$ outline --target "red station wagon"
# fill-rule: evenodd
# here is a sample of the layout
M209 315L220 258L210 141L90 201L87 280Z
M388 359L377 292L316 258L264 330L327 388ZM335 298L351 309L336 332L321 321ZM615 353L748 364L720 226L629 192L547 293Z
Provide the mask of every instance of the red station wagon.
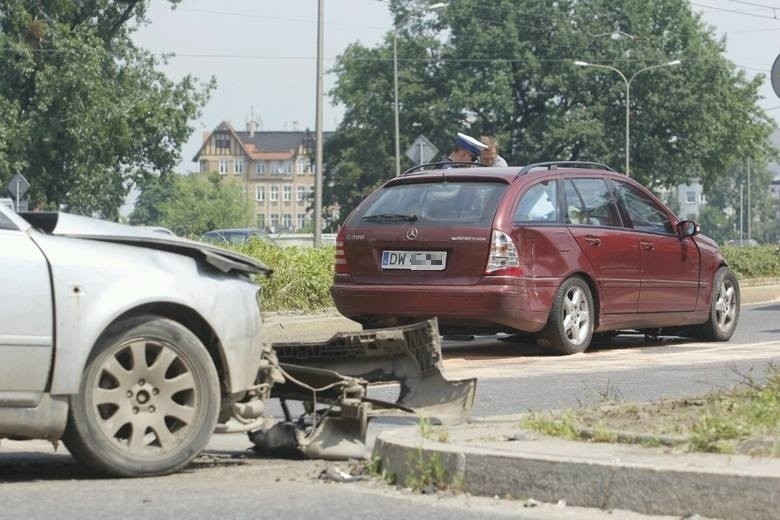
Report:
M595 333L634 329L651 335L670 334L719 341L729 340L735 330L740 312L739 284L714 241L700 233L694 221L680 219L648 190L628 177L597 163L553 162L506 168L475 167L410 171L385 183L352 211L337 236L334 283L331 292L339 312L369 328L408 323L437 316L443 334L532 333L551 353L570 354L585 351Z

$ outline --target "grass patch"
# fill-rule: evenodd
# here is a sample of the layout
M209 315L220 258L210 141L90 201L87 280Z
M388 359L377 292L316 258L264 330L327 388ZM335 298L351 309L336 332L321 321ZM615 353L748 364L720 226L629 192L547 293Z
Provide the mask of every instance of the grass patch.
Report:
M702 397L608 406L600 406L560 412L532 413L521 423L522 427L547 435L576 440L585 437L594 442L613 442L633 437L624 433L636 432L634 441L647 446L665 444L664 439L674 436L686 439L684 446L690 451L724 453L738 453L761 456L780 457L780 367L770 364L767 369L767 380L760 384L747 377L735 388L712 393Z

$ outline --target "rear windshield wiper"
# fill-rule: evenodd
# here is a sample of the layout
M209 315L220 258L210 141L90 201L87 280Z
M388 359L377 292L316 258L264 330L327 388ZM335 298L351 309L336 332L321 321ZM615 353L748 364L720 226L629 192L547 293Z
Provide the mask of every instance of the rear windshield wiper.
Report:
M363 216L361 220L366 221L374 222L381 221L410 221L410 222L418 220L418 217L414 214L410 215L402 214L386 214L376 214Z

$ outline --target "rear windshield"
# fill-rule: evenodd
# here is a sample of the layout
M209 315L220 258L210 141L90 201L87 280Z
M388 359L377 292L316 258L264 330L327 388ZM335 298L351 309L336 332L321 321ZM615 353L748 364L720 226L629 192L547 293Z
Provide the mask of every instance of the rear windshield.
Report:
M462 181L460 182L444 182L401 184L385 187L378 195L357 217L361 223L403 221L437 225L491 225L497 206L507 187L506 183L478 181Z

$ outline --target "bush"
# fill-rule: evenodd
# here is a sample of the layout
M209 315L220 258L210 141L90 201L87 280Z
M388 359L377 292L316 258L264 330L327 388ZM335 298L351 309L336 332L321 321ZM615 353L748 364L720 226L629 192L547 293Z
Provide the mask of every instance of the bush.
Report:
M723 254L730 267L736 272L739 278L780 278L780 248L775 245L762 245L764 246L746 247L723 246L722 250Z
M256 239L251 239L244 244L235 248L238 252L262 261L274 271L271 277L258 276L257 280L262 288L262 302L264 311L276 311L293 310L310 311L326 309L335 306L329 292L333 279L334 249L331 245L318 248L297 246L281 247Z

